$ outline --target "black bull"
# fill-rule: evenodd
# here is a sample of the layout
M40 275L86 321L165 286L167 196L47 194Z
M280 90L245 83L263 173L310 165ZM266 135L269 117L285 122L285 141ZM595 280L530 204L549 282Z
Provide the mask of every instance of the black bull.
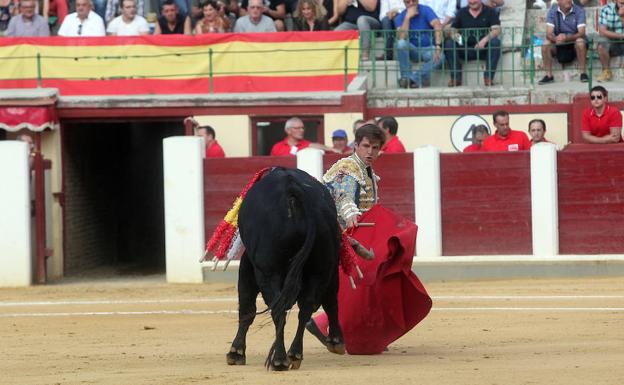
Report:
M326 347L334 353L344 354L343 336L338 321L338 308L337 304L340 233L335 206L332 197L324 186L305 172L294 169L276 168L252 186L241 206L238 220L240 235L246 250L241 259L238 283L239 307L239 328L226 359L229 365L245 365L246 334L256 315L256 298L260 292L275 324L276 335L265 364L269 368L276 370L298 369L303 358L303 337L305 326L314 311L322 305L329 318L329 334ZM299 309L296 334L287 354L284 343L284 328L286 320L286 313L296 302Z

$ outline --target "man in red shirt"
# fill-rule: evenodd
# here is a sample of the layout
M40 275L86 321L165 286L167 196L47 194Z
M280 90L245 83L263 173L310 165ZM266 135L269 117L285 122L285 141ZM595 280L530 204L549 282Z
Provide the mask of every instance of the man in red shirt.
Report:
M495 133L483 142L482 151L517 151L530 150L531 144L526 134L520 131L512 130L509 125L509 112L500 109L493 114L493 120L494 124L497 129Z
M478 152L482 151L482 147L483 143L490 135L487 125L479 124L481 125L473 125L471 128L472 134L471 132L472 138L472 144L464 148L463 152Z
M594 144L600 144L617 143L622 140L621 132L622 128L622 117L619 109L607 104L608 92L603 86L595 86L590 90L591 107L585 110L582 117L581 129L583 138L586 142Z
M224 150L222 148L219 144L216 139L216 135L215 130L210 126L207 125L198 127L196 131L196 135L204 138L205 146L205 154L206 158L224 158L225 156Z
M297 117L292 117L286 121L285 126L286 137L281 141L276 143L272 148L270 154L272 156L296 156L297 152L309 147L331 152L335 152L340 153L340 152L330 147L318 143L314 143L304 139L304 135L305 129L303 121Z
M398 128L398 123L394 117L387 116L379 119L377 122L378 127L384 132L385 136L385 143L381 150L381 153L405 153L406 151L404 146L397 136Z

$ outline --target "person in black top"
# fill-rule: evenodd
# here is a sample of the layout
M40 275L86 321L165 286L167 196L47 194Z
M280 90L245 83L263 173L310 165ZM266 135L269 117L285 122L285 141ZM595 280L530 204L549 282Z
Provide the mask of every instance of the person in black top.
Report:
M468 0L468 6L459 10L452 25L452 38L445 40L445 54L450 72L449 88L462 85L461 60L486 60L486 70L484 74L484 86L491 86L501 52L500 47L501 43L498 37L500 33L500 21L498 16L492 8L484 6L480 0Z
M373 35L373 30L377 30L381 29L381 23L379 19L380 5L379 0L337 0L336 7L337 12L334 13L334 17L337 17L343 13L343 22L337 26L335 30L359 30L362 37L361 56L361 60L368 60L370 56L369 52ZM345 7L346 3L350 5Z
M163 34L180 34L191 35L191 21L189 16L183 16L178 12L178 8L174 0L165 0L161 7L161 15L158 19L154 31L154 35Z
M299 0L298 3L297 8L294 13L293 23L295 31L326 31L330 29L325 14L326 13L322 6L317 3L317 0Z

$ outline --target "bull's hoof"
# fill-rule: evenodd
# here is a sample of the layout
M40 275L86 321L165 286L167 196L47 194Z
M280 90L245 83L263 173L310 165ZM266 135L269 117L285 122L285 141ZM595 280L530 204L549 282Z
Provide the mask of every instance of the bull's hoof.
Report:
M296 354L288 353L288 358L290 362L290 369L296 370L300 368L302 360L302 354Z
M226 354L226 361L228 365L245 365L246 363L246 358L244 350L240 349L237 350L236 348L232 347L230 352Z
M290 367L290 364L287 359L283 361L279 360L275 360L273 361L272 361L270 366L271 370L276 371L288 371Z
M327 341L326 347L329 352L341 355L343 355L346 353L345 346L343 342L335 341Z

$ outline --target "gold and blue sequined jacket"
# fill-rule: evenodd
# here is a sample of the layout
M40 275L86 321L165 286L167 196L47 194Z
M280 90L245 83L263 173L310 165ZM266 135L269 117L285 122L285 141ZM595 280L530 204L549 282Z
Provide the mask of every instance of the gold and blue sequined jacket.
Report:
M344 227L347 220L355 215L360 215L370 209L378 201L377 190L377 184L380 178L373 172L371 168L367 168L362 160L355 154L336 162L323 176L323 181L330 192L335 201L340 224Z

